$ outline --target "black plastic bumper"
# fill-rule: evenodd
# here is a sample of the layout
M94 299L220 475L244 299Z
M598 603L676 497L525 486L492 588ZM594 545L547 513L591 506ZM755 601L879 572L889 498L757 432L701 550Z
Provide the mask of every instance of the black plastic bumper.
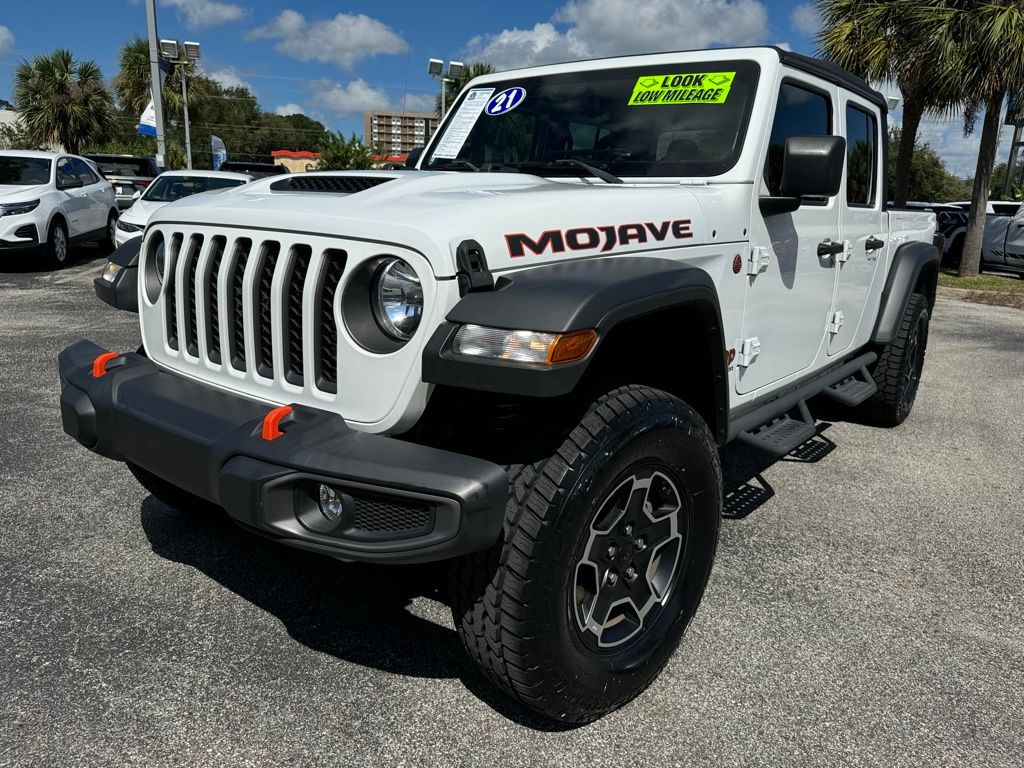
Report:
M490 462L384 436L353 431L338 415L296 404L281 425L282 435L270 441L262 437L263 420L273 406L234 395L162 370L144 356L129 352L109 362L102 376L93 376L93 361L106 350L82 340L64 350L59 357L62 421L66 432L94 452L113 459L132 462L184 490L222 506L237 522L286 543L351 561L388 562L422 562L443 559L486 548L497 540L501 530L507 493L507 475L501 467ZM318 511L318 487L324 482L340 493L345 511L337 523L331 523Z

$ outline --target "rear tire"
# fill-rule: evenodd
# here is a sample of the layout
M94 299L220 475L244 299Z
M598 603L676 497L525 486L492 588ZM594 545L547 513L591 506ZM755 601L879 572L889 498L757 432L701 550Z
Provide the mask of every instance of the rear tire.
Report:
M59 269L65 266L68 261L70 248L67 227L61 219L55 219L50 225L48 230L46 247L47 261L52 268Z
M211 514L223 511L221 507L176 486L142 468L130 462L126 462L128 469L140 484L152 495L164 504L181 512L199 514Z
M701 600L713 562L722 507L722 479L717 447L705 423L691 407L663 391L630 385L604 395L595 402L553 455L534 464L509 466L510 491L502 540L486 551L460 558L452 569L452 604L456 629L470 655L497 686L540 715L569 724L592 721L632 700L655 679L678 645Z
M914 404L925 357L930 317L927 298L923 294L913 293L904 312L895 340L882 350L872 372L879 391L857 408L868 421L881 426L892 427L901 424L909 415Z
M101 246L111 251L116 250L116 226L118 219L118 214L112 209L108 215L108 219L104 237L101 241Z

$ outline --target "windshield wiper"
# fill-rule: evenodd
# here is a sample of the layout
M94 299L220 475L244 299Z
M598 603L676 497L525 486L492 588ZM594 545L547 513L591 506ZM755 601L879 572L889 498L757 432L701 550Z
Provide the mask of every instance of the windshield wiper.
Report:
M475 172L479 172L480 168L467 160L459 159L455 159L444 163L431 166L429 170L446 170L456 168L461 168Z
M603 181L610 184L623 184L624 180L602 169L579 160L571 158L564 158L547 163L543 162L526 162L511 164L521 171L540 175L541 171L567 167L578 168Z

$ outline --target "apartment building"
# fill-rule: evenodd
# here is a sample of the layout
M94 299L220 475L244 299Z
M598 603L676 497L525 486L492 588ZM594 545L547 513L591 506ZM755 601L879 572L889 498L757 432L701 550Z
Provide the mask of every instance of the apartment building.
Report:
M408 113L383 111L364 112L364 143L375 151L380 150L387 155L404 155L416 146L423 146L437 128L439 119L433 114Z

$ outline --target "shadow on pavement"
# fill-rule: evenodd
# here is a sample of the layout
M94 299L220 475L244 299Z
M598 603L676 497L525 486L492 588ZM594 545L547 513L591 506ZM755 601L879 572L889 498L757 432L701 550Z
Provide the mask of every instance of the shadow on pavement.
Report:
M312 649L346 661L395 674L426 678L459 678L473 694L504 717L536 730L568 730L565 726L538 717L493 687L467 656L454 630L410 613L411 600L421 596L447 604L446 572L443 563L419 566L379 566L345 563L267 540L238 528L227 516L180 512L149 496L141 505L141 524L155 552L167 559L194 567L234 593L278 618L295 640Z
M10 256L0 259L0 273L33 274L52 273L56 274L66 269L84 266L107 258L113 250L98 244L86 243L79 245L72 246L67 263L60 269L55 269L50 266L44 255L24 256Z

